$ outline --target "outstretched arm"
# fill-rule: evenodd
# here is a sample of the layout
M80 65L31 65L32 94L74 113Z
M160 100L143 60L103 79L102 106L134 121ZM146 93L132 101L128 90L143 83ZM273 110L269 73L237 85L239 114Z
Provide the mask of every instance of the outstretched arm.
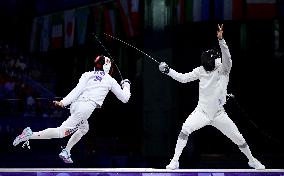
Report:
M57 106L61 106L60 107L66 106L70 104L77 99L77 98L82 92L82 91L90 77L86 74L88 73L84 73L79 80L79 81L75 88L64 98L59 102L55 101L54 100L54 104Z
M222 63L221 70L222 68L222 73L226 74L230 74L229 73L231 69L232 65L231 55L228 47L223 37L223 23L222 25L218 25L217 37L219 42L219 45L221 49L222 57Z
M169 67L165 62L161 62L159 66L159 70L163 73L164 73L170 76L174 79L182 83L185 83L196 80L199 78L198 73L198 68L195 69L191 72L183 74L184 73L179 73L174 70L170 68Z
M130 90L130 81L128 79L124 79L123 81L122 79L121 86L114 80L112 85L111 90L116 96L118 99L124 103L127 103L129 100L131 95Z

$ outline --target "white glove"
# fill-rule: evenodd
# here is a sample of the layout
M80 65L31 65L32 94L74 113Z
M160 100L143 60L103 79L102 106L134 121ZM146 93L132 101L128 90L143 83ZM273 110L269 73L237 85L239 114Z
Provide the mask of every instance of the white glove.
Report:
M159 69L162 73L167 74L168 74L170 69L168 65L164 62L161 62L159 65Z
M131 84L129 80L127 79L123 79L125 80L122 80L120 84L121 84L122 90L125 86L126 87L130 90L130 84Z

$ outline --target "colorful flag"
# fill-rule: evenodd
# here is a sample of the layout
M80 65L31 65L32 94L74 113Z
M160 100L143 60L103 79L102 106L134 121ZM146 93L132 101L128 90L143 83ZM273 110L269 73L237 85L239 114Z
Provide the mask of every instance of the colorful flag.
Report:
M115 34L116 32L116 14L114 9L110 9L109 12L110 21L111 25L112 33Z
M177 23L179 24L183 24L185 21L185 0L178 0L176 11L177 11Z
M54 49L61 48L63 44L63 17L62 13L57 13L52 15L52 21L51 38L51 47Z
M243 18L243 2L239 0L215 0L214 3L214 15L215 19L220 20L238 20Z
M140 0L131 0L130 17L133 30L134 34L134 35L138 35L141 31L142 26L141 23L141 19L140 4Z
M185 11L184 9L185 17L185 22L192 22L193 20L193 1L195 0L185 0L184 3L185 3L184 5Z
M124 31L127 35L128 37L132 37L134 34L132 26L130 16L130 14L129 9L130 11L129 4L130 4L128 0L117 0L118 5L121 16L122 22L124 27Z
M114 10L112 9L107 9L109 8L105 6L104 9L104 32L108 34L113 35L115 34L115 17Z
M193 0L193 12L192 10L193 14L193 21L196 22L201 21L205 21L209 20L210 12L210 0Z
M102 34L103 30L104 26L103 28L104 14L104 9L103 7L98 5L99 6L95 6L92 8L93 20L93 24L92 29L93 27L93 33L94 31L96 35L99 36Z
M246 14L247 12L247 18L250 19L271 19L275 17L276 17L276 0L246 0L247 9Z
M75 10L73 9L71 10L65 11L64 14L64 44L65 48L69 48L73 46L74 38L75 21Z
M41 32L40 37L41 35L40 40L40 51L44 52L48 51L50 43L50 23L51 25L50 15L48 15L41 17L42 19Z
M38 28L39 17L35 17L33 20L32 28L30 38L30 52L35 52L37 50L37 46L39 46L39 28L38 30L39 26Z
M89 8L87 7L82 7L84 8L80 8L76 10L76 18L77 30L78 44L81 45L85 43L86 33L87 29L87 25L89 12Z
M178 21L192 22L205 21L209 20L210 14L210 0L178 0L178 4L177 13L181 15L180 16Z

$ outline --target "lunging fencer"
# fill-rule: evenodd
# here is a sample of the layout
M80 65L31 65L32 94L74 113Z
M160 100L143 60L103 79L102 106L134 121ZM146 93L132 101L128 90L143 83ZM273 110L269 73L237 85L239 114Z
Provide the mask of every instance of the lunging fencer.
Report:
M247 157L249 166L256 169L265 169L265 166L256 159L252 155L248 145L240 132L234 122L230 119L225 111L223 106L226 102L227 91L227 87L229 80L229 75L232 65L231 55L230 54L229 49L223 37L223 25L218 25L217 37L221 51L221 55L217 51L212 49L205 51L201 54L201 65L190 72L185 74L179 73L172 69L164 62L160 63L159 68L160 71L170 76L174 79L182 83L190 82L195 80L199 80L199 99L198 104L194 111L191 113L183 124L181 131L178 137L173 158L172 158L170 163L165 167L168 169L179 169L179 159L183 149L186 145L189 135L193 132L207 125L211 125L219 130L236 144L242 152Z
M112 91L121 102L127 103L131 95L130 90L130 82L127 78L121 81L121 87L118 83L110 74L112 67L112 63L109 57L102 56L98 56L94 61L94 71L91 71L83 73L78 83L74 89L64 98L60 101L52 101L56 106L63 107L70 105L70 115L67 120L63 122L61 126L56 128L48 128L42 131L37 132L33 132L29 127L25 128L21 134L14 139L13 145L15 146L22 142L29 147L29 139L43 139L62 138L72 134L65 148L60 152L59 157L66 163L73 163L70 152L73 146L88 132L89 128L88 119L91 115L95 109L101 107L109 91Z

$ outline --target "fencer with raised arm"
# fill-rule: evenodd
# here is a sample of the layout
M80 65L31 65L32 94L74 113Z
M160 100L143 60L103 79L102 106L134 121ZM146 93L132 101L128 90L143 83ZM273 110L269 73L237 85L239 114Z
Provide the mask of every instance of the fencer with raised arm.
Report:
M194 111L191 113L183 124L182 128L178 137L173 158L172 158L170 163L165 167L168 169L179 169L179 159L183 149L185 147L188 140L188 136L193 132L207 125L211 125L221 131L226 136L234 142L245 155L247 157L249 166L256 169L265 169L265 166L252 156L250 149L244 138L233 121L230 119L225 111L223 106L226 102L227 88L229 81L229 76L232 66L231 54L227 45L223 37L223 25L218 25L217 36L221 52L213 49L205 51L201 54L201 66L194 69L191 72L183 74L172 69L164 62L160 63L159 70L165 74L182 83L187 83L192 81L199 80L199 97L198 104Z

